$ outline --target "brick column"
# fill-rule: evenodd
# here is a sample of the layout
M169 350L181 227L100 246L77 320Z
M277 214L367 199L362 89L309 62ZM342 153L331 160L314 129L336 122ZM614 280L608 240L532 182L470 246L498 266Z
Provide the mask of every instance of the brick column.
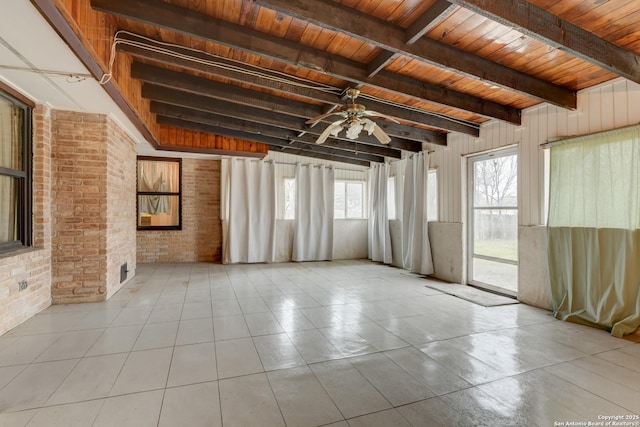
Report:
M52 113L52 178L53 182L52 199L52 297L54 303L102 301L120 287L119 272L121 263L127 262L135 269L135 143L127 136L105 115L92 114L57 110Z

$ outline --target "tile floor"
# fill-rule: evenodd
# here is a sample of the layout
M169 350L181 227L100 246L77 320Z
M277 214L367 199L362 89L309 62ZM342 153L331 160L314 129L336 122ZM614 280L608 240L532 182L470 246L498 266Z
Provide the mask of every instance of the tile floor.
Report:
M640 345L610 336L606 332L555 320L548 312L520 304L487 308L424 287L427 280L394 268L363 261L346 262L227 266L208 264L139 265L136 277L107 303L52 306L0 338L0 426L338 426L555 426L570 422L598 422L605 416L628 416L639 426L633 414L640 414Z

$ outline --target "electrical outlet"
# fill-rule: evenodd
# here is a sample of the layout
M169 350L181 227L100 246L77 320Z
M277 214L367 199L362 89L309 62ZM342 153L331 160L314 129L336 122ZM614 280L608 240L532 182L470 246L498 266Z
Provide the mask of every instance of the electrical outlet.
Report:
M27 281L23 281L25 280L18 282L19 287L19 291L23 291L23 290L27 289L28 285Z

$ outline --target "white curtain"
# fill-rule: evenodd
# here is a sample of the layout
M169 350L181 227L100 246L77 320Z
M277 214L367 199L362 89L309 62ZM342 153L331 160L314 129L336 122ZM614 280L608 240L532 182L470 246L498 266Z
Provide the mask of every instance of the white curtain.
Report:
M551 148L549 232L549 265L554 312L557 318L588 324L607 329L615 336L633 333L640 325L640 128L633 127L573 139Z
M276 214L275 179L275 163L248 159L223 159L222 195L223 243L223 262L228 263L248 263L275 262L275 236Z
M434 272L428 232L427 207L427 187L429 157L428 153L420 152L407 159L405 171L402 217L403 255L403 262L404 268L416 273L428 275Z
M296 169L296 209L292 257L293 261L312 261L331 260L333 256L334 189L334 169L329 167L297 164Z
M388 264L392 264L392 250L388 214L387 185L389 177L389 165L385 163L373 166L369 171L369 242L368 253L371 260Z

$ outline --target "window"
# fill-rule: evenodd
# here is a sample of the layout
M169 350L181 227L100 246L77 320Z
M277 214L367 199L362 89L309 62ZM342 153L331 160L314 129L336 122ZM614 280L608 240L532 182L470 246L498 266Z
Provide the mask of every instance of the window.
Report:
M137 223L138 229L181 229L181 159L175 159L145 157L138 157L137 167L138 169L137 196L138 218Z
M284 213L283 218L286 220L290 220L295 219L296 199L296 183L295 178L284 178Z
M7 94L0 92L0 253L10 251L31 245L31 108Z
M438 221L438 177L436 168L428 171L427 194L427 221Z
M334 206L334 217L337 219L357 219L364 218L364 181L335 181Z
M387 200L388 220L395 220L397 215L396 210L395 182L395 176L388 177L387 186Z

